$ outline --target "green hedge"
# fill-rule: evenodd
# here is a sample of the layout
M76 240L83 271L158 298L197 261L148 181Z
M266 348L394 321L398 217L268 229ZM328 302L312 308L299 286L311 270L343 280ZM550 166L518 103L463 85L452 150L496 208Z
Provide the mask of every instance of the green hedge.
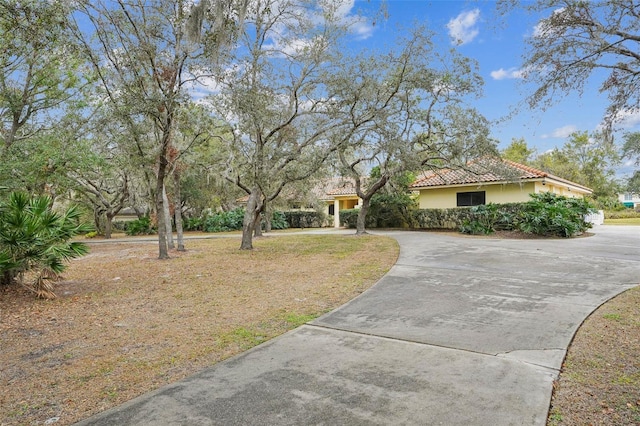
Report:
M283 212L285 218L290 228L318 228L323 227L326 221L326 216L322 213L315 211L302 211L297 210L293 211L287 211Z
M341 225L350 228L356 228L357 224L357 219L360 209L347 209L339 211ZM365 223L365 227L370 229L377 227L377 218L369 212L367 215Z
M492 216L485 219L499 222L498 229L510 229L509 218L518 215L523 211L524 203L506 203L504 204L490 204L486 206L464 207L460 207L445 209L420 209L415 212L416 227L422 229L459 229L468 221L474 220L478 215L485 216Z
M469 234L488 234L500 230L517 230L527 233L549 236L569 237L578 235L590 228L591 224L584 221L585 216L593 211L593 207L586 201L582 199L559 196L552 193L531 194L531 201L523 203L491 204L469 207L461 207L446 209L419 209L413 210L412 224L414 228L423 229L456 229ZM340 210L341 224L351 228L355 228L359 209ZM367 214L366 228L375 228L379 222L375 214ZM385 227L405 227L407 222L398 216L398 222L383 221Z

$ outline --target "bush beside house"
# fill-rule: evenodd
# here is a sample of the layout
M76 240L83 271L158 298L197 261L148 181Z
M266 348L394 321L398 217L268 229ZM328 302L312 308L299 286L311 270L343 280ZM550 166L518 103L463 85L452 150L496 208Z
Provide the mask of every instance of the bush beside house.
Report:
M488 234L501 230L516 230L533 234L547 236L570 237L581 234L591 227L591 223L585 221L585 216L593 212L593 207L585 200L578 198L570 198L550 193L531 194L531 201L523 203L489 204L470 207L461 207L445 209L416 209L412 210L414 229L456 229L469 234ZM340 211L341 218L344 225L355 229L358 209ZM367 228L377 228L378 220L373 213L367 216ZM386 224L385 227L403 227L404 223Z

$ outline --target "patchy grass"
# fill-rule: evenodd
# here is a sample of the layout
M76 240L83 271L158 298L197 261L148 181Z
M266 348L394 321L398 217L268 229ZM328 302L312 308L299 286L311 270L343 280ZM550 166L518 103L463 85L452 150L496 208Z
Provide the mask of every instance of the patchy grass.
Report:
M37 300L18 287L0 287L0 389L0 425L40 424L57 417L56 425L66 425L124 402L148 391L178 380L294 328L352 299L373 284L388 271L398 256L398 245L393 239L376 236L285 235L256 239L254 251L240 251L238 238L188 240L185 253L173 252L171 260L157 261L157 242L91 244L91 254L72 262L56 291L59 298L47 301Z
M636 226L640 226L640 217L636 217L634 218L627 218L609 219L605 219L604 225L619 225Z
M622 294L605 304L593 313L580 328L570 347L554 392L547 425L640 425L640 335L640 286Z

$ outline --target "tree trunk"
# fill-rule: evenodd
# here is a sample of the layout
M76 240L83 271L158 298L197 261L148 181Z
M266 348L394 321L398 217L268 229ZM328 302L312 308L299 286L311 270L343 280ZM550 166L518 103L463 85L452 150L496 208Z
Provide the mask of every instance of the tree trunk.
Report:
M264 213L263 214L263 218L265 225L265 233L267 233L271 232L272 228L272 216L271 209L269 208L267 204L266 203L263 209Z
M166 185L163 185L163 189L162 193L164 206L164 217L166 218L165 223L166 230L167 244L168 249L174 249L175 247L173 239L172 226L171 216L170 211L170 205L166 191Z
M262 194L259 188L254 187L249 196L243 222L243 230L240 250L252 250L253 248L252 242L254 230L258 221L262 203Z
M263 216L259 213L258 213L255 221L254 230L254 236L257 237L261 237L262 235L262 226Z
M105 214L106 220L105 219L104 234L104 238L107 239L111 239L112 235L112 226L113 218L114 216L109 214Z
M173 176L174 178L175 193L176 205L174 215L175 213L175 223L177 235L177 251L185 251L183 230L182 215L181 208L182 204L181 202L180 179L180 174L178 170L174 170Z
M363 235L367 234L366 229L365 231L366 215L367 215L370 203L370 198L363 199L363 202L357 217L356 235Z
M94 207L94 222L97 233L101 235L103 228L101 221L102 212L98 210L98 209Z
M165 154L161 153L159 161L158 174L156 184L156 207L157 223L159 247L159 259L169 259L166 234L165 215L163 195L164 183L167 165L167 160Z

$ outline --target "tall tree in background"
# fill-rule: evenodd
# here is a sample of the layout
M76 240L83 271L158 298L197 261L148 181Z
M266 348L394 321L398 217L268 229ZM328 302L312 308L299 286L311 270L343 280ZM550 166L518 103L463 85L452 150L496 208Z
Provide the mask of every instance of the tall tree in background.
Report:
M537 83L537 89L529 99L531 106L551 104L560 93L583 92L590 77L603 75L600 90L608 94L610 101L604 121L610 125L631 113L638 112L640 107L640 4L633 0L580 1L572 0L539 0L533 3L508 0L501 3L519 4L536 12L547 12L547 17L539 22L534 35L529 40L530 50L526 53L524 65L525 79Z
M75 137L77 130L83 126L87 112L83 110L84 89L92 75L84 68L82 58L69 30L68 19L72 12L67 1L47 1L27 0L23 1L0 1L0 92L0 181L4 187L14 190L27 191L32 194L48 194L55 200L59 193L64 193L66 172L70 166L85 162Z
M58 122L65 103L70 101L77 93L82 80L78 71L80 63L68 30L67 19L70 13L68 2L55 0L49 1L29 0L17 2L2 0L0 4L0 93L0 155L5 162L13 145L33 137L36 133L50 128Z
M134 2L122 0L104 1L83 1L80 7L83 13L79 18L84 24L76 25L78 38L84 43L86 52L102 85L106 100L123 123L135 148L153 170L155 181L153 189L158 226L159 259L168 258L166 223L163 194L170 164L168 156L174 139L179 111L187 101L189 84L207 72L216 73L210 68L203 69L202 55L218 56L221 49L231 40L243 6L232 0L215 2L203 1L196 3L184 0L159 0ZM90 32L85 30L86 23L91 26Z
M437 168L462 166L471 158L495 151L495 142L488 137L488 121L474 110L465 106L464 100L481 92L482 80L476 72L472 61L459 55L454 51L442 55L435 49L432 34L423 28L417 28L406 41L400 41L398 51L382 55L363 55L343 62L348 64L334 80L338 88L334 95L341 115L346 116L345 122L349 123L339 135L339 159L343 174L354 181L356 194L362 201L357 220L357 235L365 233L365 223L371 199L391 178L409 171L430 170ZM369 171L374 166L379 172L371 176Z
M286 186L308 178L318 170L333 149L330 136L339 130L339 125L331 114L333 103L326 82L336 65L335 56L339 46L339 39L345 32L345 16L341 14L344 3L338 0L319 2L300 0L265 0L251 3L247 12L245 29L233 60L233 66L228 69L221 83L221 92L212 99L219 113L233 126L233 139L230 144L226 178L244 191L248 197L243 225L241 249L252 249L253 234L259 229L261 216L267 205L278 197Z
M536 152L535 148L529 148L524 138L517 139L513 138L511 142L501 153L502 158L513 161L520 164L529 165L533 158Z
M625 135L625 141L622 150L622 157L632 160L636 167L640 166L640 132L633 132ZM640 170L635 170L631 177L629 178L626 186L626 190L631 193L640 194Z
M586 132L576 132L571 135L562 148L557 148L549 152L540 155L532 162L533 166L542 170L586 186L592 189L594 198L602 199L615 197L618 188L615 179L615 167L619 161L619 156L614 146L609 143L602 134L590 134Z

